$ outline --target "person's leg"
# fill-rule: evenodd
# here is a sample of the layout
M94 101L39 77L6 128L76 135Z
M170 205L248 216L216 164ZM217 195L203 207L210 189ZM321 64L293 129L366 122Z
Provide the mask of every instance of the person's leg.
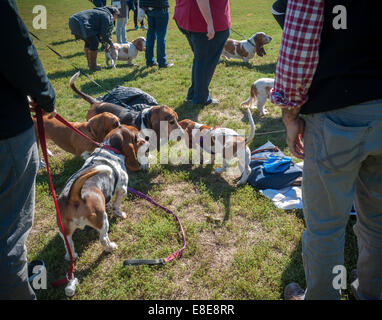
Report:
M98 52L99 40L97 36L95 36L88 38L84 39L85 41L85 45L88 49L88 66L91 70L95 71L101 69L101 66L97 64L97 58Z
M194 55L192 68L191 81L191 85L188 91L187 99L191 100L193 104L205 104L209 98L209 94L206 76L205 71L208 67L207 65L208 53L209 44L208 46L208 40L205 33L189 32L189 38L191 42Z
M32 228L35 202L35 179L39 164L39 160L34 131L33 127L13 138L0 141L0 164L2 171L0 178L0 280L0 300L5 299L18 299L23 300L36 298L28 280L27 259L27 250L25 245L30 229Z
M138 16L138 10L136 6L133 11L134 15L134 25L136 29L138 28L138 24L137 20ZM142 22L143 24L143 21Z
M211 82L213 76L217 65L220 60L221 54L225 44L230 34L230 30L226 30L224 31L216 32L214 37L213 39L209 41L209 47L208 68L206 71L207 85L209 86Z
M346 226L354 198L357 178L364 155L362 148L367 127L367 122L358 121L356 117L348 116L345 109L305 116L306 126L304 137L305 155L303 177L303 209L306 226L302 241L302 253L307 287L305 299L340 299L341 291L333 282L337 274L333 268L337 266L344 267L344 247Z
M125 43L122 40L122 36L123 22L124 18L118 18L116 22L116 35L117 43L121 44Z
M208 89L225 43L229 35L229 30L216 32L214 38L209 41L205 33L190 33L190 39L194 53L194 58L192 72L192 84L188 93L188 98L192 96L192 102L199 104L209 104L212 100L209 94L209 89Z
M158 10L155 12L156 16L156 26L157 48L157 60L159 67L164 67L167 65L166 48L166 37L167 29L168 25L169 15L168 9L161 9L163 10Z
M357 222L354 229L357 236L359 256L357 265L358 285L356 297L360 299L378 299L382 300L382 182L382 148L380 138L382 134L382 100L380 103L365 105L360 106L364 109L365 114L369 114L369 117L375 119L370 124L369 138L365 148L367 152L372 154L363 163L358 177L356 193L355 206L357 214Z
M154 53L154 48L156 37L156 21L155 16L152 11L147 10L148 24L148 28L146 38L146 49L145 53L146 63L147 67L155 64Z

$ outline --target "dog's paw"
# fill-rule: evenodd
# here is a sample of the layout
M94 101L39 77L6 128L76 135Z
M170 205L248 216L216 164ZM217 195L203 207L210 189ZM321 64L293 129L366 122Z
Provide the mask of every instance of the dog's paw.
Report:
M113 208L112 207L111 213L116 216L121 218L126 219L127 215L127 214L119 209Z
M110 242L108 246L106 248L105 246L105 251L107 252L111 252L118 248L117 244L113 242Z
M78 257L78 254L76 252L72 252L73 261L74 259L75 261ZM66 253L65 258L66 261L70 261L70 258L68 253Z

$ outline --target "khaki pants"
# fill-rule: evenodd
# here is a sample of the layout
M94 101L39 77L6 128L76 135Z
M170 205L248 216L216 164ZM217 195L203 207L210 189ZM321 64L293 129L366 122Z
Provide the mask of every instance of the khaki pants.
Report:
M357 269L359 282L358 295L364 299L382 299L382 100L379 100L322 113L306 116L305 144L305 154L303 178L303 208L306 225L302 243L302 252L307 285L306 299L339 299L341 295L340 290L334 288L333 283L334 277L333 268L338 265L344 266L345 230L351 208L354 200L357 216L357 222L354 229L357 236L359 253ZM348 277L351 270L347 270Z

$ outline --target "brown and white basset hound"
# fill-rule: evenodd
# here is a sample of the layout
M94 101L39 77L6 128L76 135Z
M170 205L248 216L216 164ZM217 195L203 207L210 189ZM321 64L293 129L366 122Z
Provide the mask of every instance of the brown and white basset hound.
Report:
M76 73L70 80L70 86L72 90L91 105L86 117L86 119L90 119L96 115L105 112L109 112L117 116L122 124L130 125L135 127L139 130L150 129L154 131L156 135L155 148L160 149L160 145L166 142L165 139L161 140L163 136L163 131L167 131L169 137L176 136L176 140L180 140L184 132L178 122L178 117L177 113L167 106L164 105L152 106L143 110L136 118L137 112L135 111L133 116L130 109L118 105L97 100L77 89L74 82L78 77L80 73ZM174 130L176 134L171 134Z
M262 32L256 32L250 39L246 40L238 41L239 40L228 39L225 44L222 52L222 56L227 59L233 58L236 59L240 59L246 62L253 58L257 55L261 57L267 54L264 49L264 45L269 43L273 39Z
M274 78L262 78L257 80L251 85L250 94L249 98L245 101L241 103L241 106L245 106L245 107L249 106L253 109L256 102L256 106L259 111L261 116L268 114L268 112L265 108L264 105L266 101L269 97L270 90L274 87Z
M186 143L190 149L200 149L200 164L203 163L203 151L209 153L211 156L211 164L214 164L216 154L220 154L223 161L223 166L214 170L219 173L228 170L228 162L237 156L240 159L238 163L240 171L242 174L238 184L239 185L246 183L251 172L249 164L251 160L251 152L247 144L255 137L255 125L250 111L248 108L248 116L250 124L250 135L246 138L240 135L234 130L227 128L215 128L195 122L189 119L185 119L179 122L183 129L184 129L188 136Z
M82 229L87 225L99 231L100 235L100 241L104 249L109 252L117 248L116 244L110 241L108 234L109 225L108 218L106 211L106 205L115 197L111 205L111 213L122 218L126 218L126 213L122 212L120 208L121 203L127 192L128 178L126 168L132 171L139 171L139 159L138 154L141 147L145 148L146 141L140 137L137 129L130 126L122 125L111 131L105 138L104 144L112 147L121 153L117 153L105 148L97 148L86 161L80 170L69 179L61 193L58 199L58 203L62 218L63 227L71 249L72 253L74 259L78 257L73 244L72 235L77 228ZM67 251L65 258L69 261L69 255ZM59 222L57 222L60 230Z
M111 67L115 68L117 60L127 61L129 66L133 65L132 61L137 57L138 53L146 50L146 39L143 37L139 37L132 42L128 42L123 44L114 43L114 47L108 46L105 50L106 63L109 68L111 62Z
M70 153L86 158L97 147L94 143L79 135L71 129L55 118L49 120L45 115L43 118L46 138L51 140L62 149ZM108 133L112 130L120 126L120 122L118 117L108 112L104 112L93 117L85 122L70 122L74 127L96 142L102 142ZM38 139L38 133L36 119L33 118L36 137Z

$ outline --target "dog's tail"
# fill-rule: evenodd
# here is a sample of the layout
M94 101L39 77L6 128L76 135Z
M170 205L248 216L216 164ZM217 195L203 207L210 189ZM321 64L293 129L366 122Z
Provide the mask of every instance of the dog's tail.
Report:
M105 173L110 176L113 172L111 168L109 166L103 165L99 165L94 168L92 168L88 171L86 172L74 181L69 192L69 196L68 198L70 203L82 201L81 200L81 190L85 182L91 177L97 174Z
M69 84L72 90L82 98L91 104L93 104L99 102L99 101L86 94L82 92L78 89L76 87L74 83L75 80L79 77L80 73L80 71L73 75L69 82Z
M245 101L240 104L240 107L244 106L248 107L246 106L252 107L256 101L257 100L256 95L257 97L257 89L255 85L253 84L252 84L249 98Z
M252 141L255 135L255 126L251 111L250 110L248 107L248 116L250 124L250 133L246 140L246 144L247 144Z

